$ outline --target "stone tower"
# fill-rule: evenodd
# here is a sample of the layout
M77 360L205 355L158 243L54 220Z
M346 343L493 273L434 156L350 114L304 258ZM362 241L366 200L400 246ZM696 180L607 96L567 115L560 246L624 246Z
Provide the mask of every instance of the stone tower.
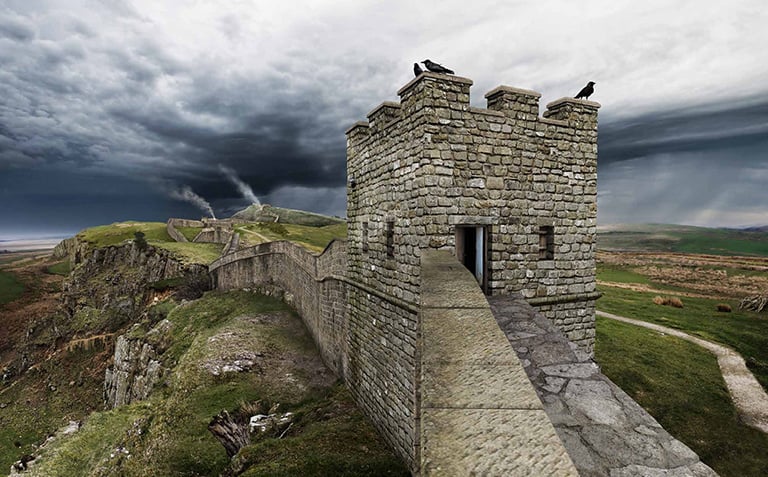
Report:
M397 451L413 464L418 422L418 373L419 351L420 257L423 249L448 249L472 272L486 295L520 294L548 317L574 342L591 353L594 341L594 304L597 299L595 269L597 150L597 103L566 98L549 103L543 117L539 116L539 92L501 86L486 94L487 109L469 107L471 79L425 72L399 90L400 102L385 102L368 113L368 121L357 123L347 130L348 204L348 280L360 285L349 289L349 346L360 351L349 360L348 379L357 399Z

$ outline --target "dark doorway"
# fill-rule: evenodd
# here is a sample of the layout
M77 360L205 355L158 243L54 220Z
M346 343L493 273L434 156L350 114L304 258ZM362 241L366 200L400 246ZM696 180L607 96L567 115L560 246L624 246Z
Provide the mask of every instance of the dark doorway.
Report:
M484 292L487 293L488 274L487 255L488 232L486 227L480 226L457 226L456 231L456 256L459 261L464 264L466 268L472 272Z

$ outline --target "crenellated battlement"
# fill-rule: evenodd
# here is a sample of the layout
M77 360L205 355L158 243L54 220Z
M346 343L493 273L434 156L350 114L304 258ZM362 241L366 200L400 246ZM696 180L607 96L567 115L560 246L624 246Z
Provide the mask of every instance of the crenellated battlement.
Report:
M564 97L547 104L544 113L540 116L540 92L508 86L499 86L486 93L487 109L470 107L470 88L473 83L471 79L457 76L425 72L412 80L399 90L400 102L384 102L367 114L368 121L357 122L346 131L347 137L353 144L365 141L371 133L382 131L394 122L402 120L407 116L420 115L437 115L438 123L453 120L471 120L473 115L494 116L501 117L491 112L500 112L508 119L507 123L525 121L528 128L536 130L538 125L544 125L542 130L553 135L556 131L545 126L572 128L595 128L597 114L600 104L592 101L580 100Z

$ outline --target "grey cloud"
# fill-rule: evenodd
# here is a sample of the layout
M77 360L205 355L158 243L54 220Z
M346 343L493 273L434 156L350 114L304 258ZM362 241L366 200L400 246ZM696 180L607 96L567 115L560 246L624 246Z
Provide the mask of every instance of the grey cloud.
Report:
M16 17L10 16L0 16L0 37L3 37L20 42L32 40L35 36L35 31L28 23L23 21Z

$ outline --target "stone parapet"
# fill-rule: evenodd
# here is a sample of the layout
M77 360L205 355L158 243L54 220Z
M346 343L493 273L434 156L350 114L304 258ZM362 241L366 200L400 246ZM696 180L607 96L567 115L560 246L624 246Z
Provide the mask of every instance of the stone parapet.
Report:
M496 322L488 304L471 273L446 251L425 251L422 256L422 272L420 420L421 475L473 475L524 476L539 475L578 476L577 472L548 417L518 358Z

